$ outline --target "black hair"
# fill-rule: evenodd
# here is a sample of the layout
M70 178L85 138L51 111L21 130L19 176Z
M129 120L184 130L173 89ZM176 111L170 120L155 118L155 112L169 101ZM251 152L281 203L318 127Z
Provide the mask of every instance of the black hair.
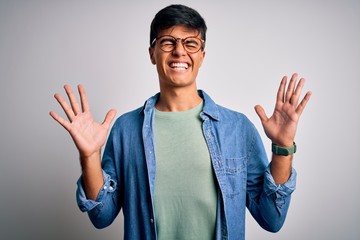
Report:
M199 31L201 35L201 37L205 42L206 38L206 34L207 28L205 21L197 11L189 7L179 4L171 5L160 10L155 16L151 24L150 29L150 46L152 42L158 35L161 30L177 25L184 25L195 29Z

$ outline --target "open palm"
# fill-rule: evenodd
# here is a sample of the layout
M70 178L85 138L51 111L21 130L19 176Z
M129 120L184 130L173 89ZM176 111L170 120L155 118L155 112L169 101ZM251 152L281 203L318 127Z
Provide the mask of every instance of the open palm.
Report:
M61 106L67 116L69 121L66 120L54 112L50 112L51 116L69 132L79 152L81 157L88 157L95 153L99 152L101 148L105 143L106 139L111 123L116 115L116 111L112 109L107 113L104 121L100 124L94 121L90 109L87 97L84 89L82 85L77 86L80 95L81 107L79 104L72 89L67 84L64 87L70 102L70 106L59 93L54 96Z
M290 146L293 144L296 133L298 122L301 115L305 107L311 96L311 92L307 92L303 99L299 102L300 95L305 81L302 77L297 84L297 74L293 74L290 81L285 93L285 89L287 81L287 76L283 77L277 94L277 98L274 111L272 116L268 118L264 110L261 106L258 105L254 108L259 117L262 123L265 132L269 139L274 143L281 146Z

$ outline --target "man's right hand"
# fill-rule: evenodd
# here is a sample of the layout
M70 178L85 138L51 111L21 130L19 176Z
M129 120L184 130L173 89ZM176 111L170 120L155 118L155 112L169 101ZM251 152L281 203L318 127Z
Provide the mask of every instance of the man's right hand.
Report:
M59 93L55 94L54 96L61 106L67 116L69 121L67 121L51 110L50 115L69 132L79 152L81 158L87 158L94 154L98 153L101 148L104 144L111 124L117 112L113 109L108 112L103 123L101 124L95 122L90 111L89 103L84 89L82 85L78 85L78 90L80 95L81 107L79 104L72 89L67 84L64 87L70 102L70 106Z
M116 110L112 109L108 112L102 124L95 122L92 116L88 100L84 89L82 85L78 85L78 90L80 95L81 107L78 102L72 89L66 84L64 87L70 102L70 106L59 93L54 95L54 96L61 106L68 118L68 121L61 117L53 111L50 112L50 115L69 132L79 152L81 165L83 174L83 179L85 186L85 190L88 198L95 199L99 190L103 183L100 161L100 153L101 147L105 144L106 138L110 128L110 125L116 114Z

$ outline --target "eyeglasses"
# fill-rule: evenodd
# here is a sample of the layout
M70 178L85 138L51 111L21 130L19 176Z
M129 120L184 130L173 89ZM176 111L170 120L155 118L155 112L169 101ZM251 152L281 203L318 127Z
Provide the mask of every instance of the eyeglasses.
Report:
M179 42L180 40L186 52L191 53L195 53L204 48L204 45L205 41L197 37L192 36L184 38L176 38L170 35L164 35L162 36L156 37L151 44L152 47L155 43L157 43L161 50L165 52L173 52L177 45L178 40Z

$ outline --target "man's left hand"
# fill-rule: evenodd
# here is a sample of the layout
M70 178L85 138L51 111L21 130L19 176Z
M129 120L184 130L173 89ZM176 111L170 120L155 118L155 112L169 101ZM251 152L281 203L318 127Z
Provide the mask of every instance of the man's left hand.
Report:
M287 82L287 76L283 77L279 88L277 93L277 97L274 111L272 116L268 118L263 108L259 105L255 105L255 110L261 121L267 136L273 143L284 147L293 145L299 119L305 107L311 96L311 91L307 92L299 104L300 95L305 82L305 78L301 78L297 83L298 74L294 73L291 78L286 91L285 90Z

